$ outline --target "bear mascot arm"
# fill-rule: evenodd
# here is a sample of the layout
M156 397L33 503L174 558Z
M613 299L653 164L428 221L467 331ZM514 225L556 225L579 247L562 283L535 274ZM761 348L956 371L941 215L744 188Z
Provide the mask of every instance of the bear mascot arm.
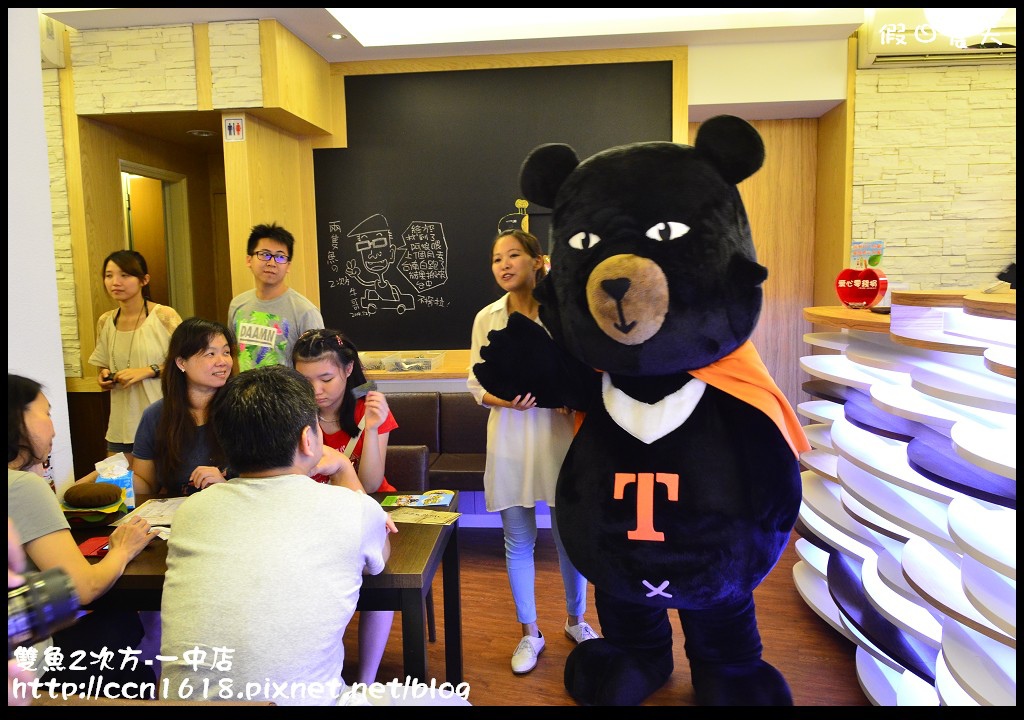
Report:
M669 610L678 613L697 704L707 705L761 705L793 703L785 678L763 659L752 593L776 564L790 538L801 501L799 453L809 448L798 418L770 376L749 340L759 317L767 270L758 263L738 184L764 164L764 146L755 128L740 118L722 115L702 123L693 146L657 141L613 147L580 161L572 147L554 143L533 149L522 165L520 183L525 199L551 209L551 271L535 288L543 328L512 315L506 328L491 333L474 372L487 391L505 398L532 391L541 406L586 410L559 472L553 509L567 556L591 583L603 637L578 644L567 658L564 680L568 693L582 705L638 705L667 681L674 668Z
M502 330L492 330L488 335L488 344L480 348L482 362L474 365L473 371L482 386L495 396L509 400L528 392L534 396L537 408L568 408L584 410L600 388L600 375L568 354L545 332L544 328L519 313L513 313Z

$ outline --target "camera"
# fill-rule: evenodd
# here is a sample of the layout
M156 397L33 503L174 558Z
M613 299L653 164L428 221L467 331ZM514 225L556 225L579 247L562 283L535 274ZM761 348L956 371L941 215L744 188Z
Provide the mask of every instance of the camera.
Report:
M8 659L12 658L15 647L32 645L71 625L76 621L80 602L70 576L59 567L40 572L32 572L24 574L25 582L22 586L8 590Z

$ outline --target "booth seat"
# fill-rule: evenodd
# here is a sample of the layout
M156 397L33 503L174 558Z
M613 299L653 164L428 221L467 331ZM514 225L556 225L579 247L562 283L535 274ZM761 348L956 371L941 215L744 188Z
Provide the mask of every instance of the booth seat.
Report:
M403 475L394 475L392 460L394 448L416 445L426 446L427 487L431 489L449 489L463 491L483 491L483 474L485 465L488 410L479 405L468 392L456 393L422 392L398 392L387 394L387 401L400 427L390 433L386 465L389 481L399 489L407 489L399 485ZM398 454L406 454L405 450L399 450Z

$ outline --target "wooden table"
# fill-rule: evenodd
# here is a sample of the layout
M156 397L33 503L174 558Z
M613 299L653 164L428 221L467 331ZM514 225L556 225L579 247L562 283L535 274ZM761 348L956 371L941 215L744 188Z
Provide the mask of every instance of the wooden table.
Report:
M401 612L404 668L406 675L429 684L424 602L439 566L442 570L446 680L456 686L463 678L460 578L457 527L457 523L449 525L423 525L401 524L398 533L390 536L391 554L381 574L364 576L357 608L361 610L394 610ZM167 560L167 542L156 539L128 564L123 575L107 593L88 607L159 611ZM76 542L112 532L108 525L72 529ZM446 510L457 511L459 497L457 492L451 504ZM138 499L140 505L147 497Z

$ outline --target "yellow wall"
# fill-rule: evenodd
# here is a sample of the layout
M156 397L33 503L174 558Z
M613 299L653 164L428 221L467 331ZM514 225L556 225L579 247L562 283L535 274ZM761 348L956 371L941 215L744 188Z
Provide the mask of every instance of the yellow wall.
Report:
M814 259L812 270L814 305L831 305L836 303L834 283L837 274L847 265L851 240L853 161L852 157L855 102L853 89L856 71L856 39L852 36L848 42L848 100L820 117L817 141L818 149L818 164L815 178L817 202L814 227L815 243L813 247Z
M329 86L330 66L325 60L275 20L260 20L261 59L263 72L263 108L280 108L300 119L326 131L331 130L331 97L326 90Z
M295 259L290 267L287 284L319 306L319 285L316 258L316 247L312 152L309 140L289 133L251 114L243 114L246 125L244 142L229 142L224 144L224 161L232 291L234 295L254 287L254 279L246 264L246 242L252 225L274 222L287 228L296 238Z

